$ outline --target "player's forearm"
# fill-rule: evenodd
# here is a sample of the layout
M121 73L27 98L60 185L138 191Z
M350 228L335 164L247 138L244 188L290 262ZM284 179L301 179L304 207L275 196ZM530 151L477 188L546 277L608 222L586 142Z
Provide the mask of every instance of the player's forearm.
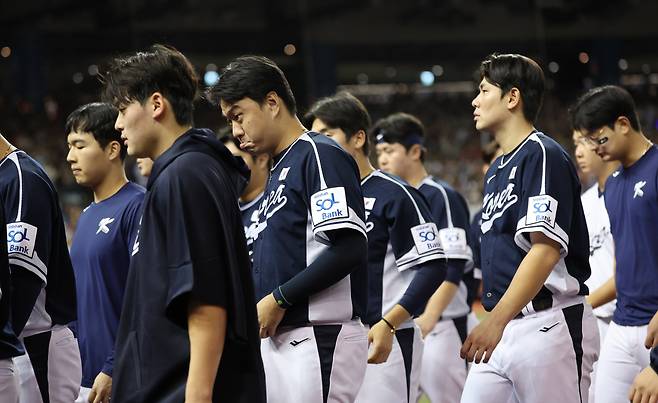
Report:
M428 301L446 277L446 263L444 259L435 259L421 264L417 267L414 276L399 303L407 311L414 315L418 315L422 312Z
M291 305L335 284L344 278L357 268L363 268L367 263L367 239L360 233L354 230L338 230L333 243L318 256L314 262L291 279L273 291L274 296L277 300L283 300L287 305Z
M540 241L534 241L530 250L522 261L506 292L492 311L489 319L505 324L512 320L538 293L560 258L559 246L551 240L542 235Z
M188 331L190 343L190 360L189 371L186 386L186 401L204 400L211 401L214 385L224 346L227 322L227 313L223 307L191 303L188 313Z
M594 308L599 307L609 302L613 301L616 297L616 286L614 274L603 284L598 288L592 292L590 294L586 299L589 304Z
M411 313L402 306L397 304L388 312L384 316L385 319L397 329L398 327L406 321L411 318Z
M446 280L440 286L432 296L428 302L424 314L429 315L437 322L447 307L451 302L457 293L458 287L456 284Z

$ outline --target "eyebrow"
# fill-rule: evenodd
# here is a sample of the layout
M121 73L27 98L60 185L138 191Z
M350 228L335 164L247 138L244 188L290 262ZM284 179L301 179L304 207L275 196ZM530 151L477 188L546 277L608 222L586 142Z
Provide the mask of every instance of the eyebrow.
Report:
M234 111L235 109L239 108L238 105L234 105L236 104L232 105L226 113L225 115L227 119L231 120L233 119Z
M69 142L69 144L73 145L74 146L81 143L83 144L87 143L84 140L80 139L76 139L74 140Z

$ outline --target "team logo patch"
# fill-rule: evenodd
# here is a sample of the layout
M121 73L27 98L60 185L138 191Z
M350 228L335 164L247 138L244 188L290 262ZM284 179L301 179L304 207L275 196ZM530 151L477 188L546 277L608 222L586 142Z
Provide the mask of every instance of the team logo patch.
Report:
M517 166L514 166L511 170L510 174L508 179L511 180L515 179L515 175L517 171Z
M467 253L466 233L464 229L460 228L444 228L439 231L439 238L444 251L446 255L451 254L460 254L462 255Z
M311 209L313 222L316 226L327 221L338 218L348 218L349 215L345 191L344 187L335 187L322 190L316 193L311 196Z
M643 197L644 195L643 187L646 185L646 181L640 181L634 184L634 193L633 197L634 199L637 197Z
M556 214L559 202L549 195L541 195L528 198L528 207L526 217L526 225L530 225L540 223L545 223L552 227L555 227Z
M38 228L32 225L24 222L13 223L7 224L7 245L9 254L18 253L26 256L32 258L34 254L35 241L37 236Z
M109 233L110 229L108 226L116 220L113 218L106 217L106 218L101 219L98 224L98 229L96 233L98 235L101 231L105 234Z
M425 223L412 227L411 231L418 254L422 254L434 251L440 250L441 246L439 238L439 231L434 223Z

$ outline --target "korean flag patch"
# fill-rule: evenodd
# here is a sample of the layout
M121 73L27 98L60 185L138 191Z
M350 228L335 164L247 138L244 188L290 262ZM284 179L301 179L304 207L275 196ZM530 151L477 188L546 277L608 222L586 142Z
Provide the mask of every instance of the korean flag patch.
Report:
M26 256L32 258L34 254L35 242L37 234L37 227L24 222L7 223L7 246L9 255L18 253Z
M439 240L438 230L435 224L430 222L412 227L411 231L418 254L421 255L429 252L441 250L441 244Z
M551 227L555 227L556 214L559 202L549 195L541 195L528 198L528 205L526 217L526 227L535 224L546 224Z
M332 188L327 188L316 193L311 196L311 206L312 218L314 226L317 226L330 220L349 217L349 212L344 187L336 187Z

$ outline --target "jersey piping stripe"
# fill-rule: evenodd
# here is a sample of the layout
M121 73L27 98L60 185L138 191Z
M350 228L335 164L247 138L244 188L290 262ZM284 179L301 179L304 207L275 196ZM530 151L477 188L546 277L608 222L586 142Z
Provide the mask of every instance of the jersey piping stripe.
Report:
M385 175L379 171L374 171L371 175L362 181L362 186L369 177L374 176L384 179L393 183L400 187L405 193L409 198L413 204L417 213L420 224L424 224L426 223L415 200L407 190L404 185L393 179Z
M299 139L310 143L313 149L317 163L319 172L321 189L322 190L326 189L327 187L324 177L321 163L318 151L316 146L314 142L307 134L308 133L304 133Z
M17 212L17 216L15 222L21 222L22 211L23 189L23 183L22 172L20 168L20 164L18 160L18 154L17 156L19 150L16 150L8 155L6 160L1 163L3 163L8 160L11 160L15 166L17 170L19 179L19 196Z
M536 133L533 133L530 137L530 139L538 143L540 146L542 150L542 182L541 186L540 195L545 195L546 171L546 150L542 142L539 138Z
M252 207L253 205L261 200L264 194L264 192L261 192L260 194L256 196L253 200L243 205L239 206L240 211L245 211Z
M436 182L428 176L420 183L425 184L439 189L443 196L446 207L448 226L450 228L454 228L451 216L451 212L450 203L446 192L443 186Z

